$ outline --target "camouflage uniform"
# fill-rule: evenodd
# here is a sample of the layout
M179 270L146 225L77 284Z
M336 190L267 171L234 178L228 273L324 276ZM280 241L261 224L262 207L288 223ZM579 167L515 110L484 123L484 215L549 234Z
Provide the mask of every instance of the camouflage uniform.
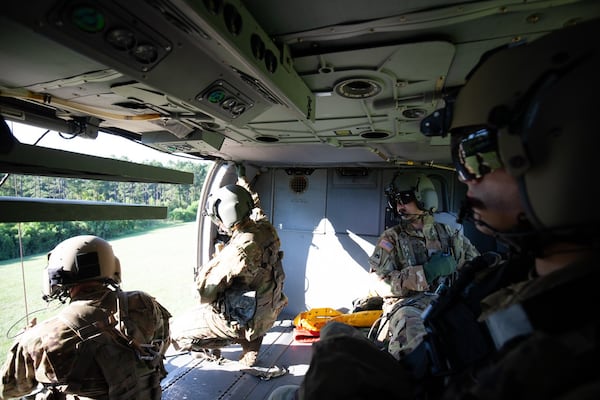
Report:
M1 398L19 397L28 394L40 384L45 387L35 399L84 399L159 400L161 396L160 380L166 375L163 363L163 356L169 344L169 312L147 293L137 291L127 292L115 291L103 286L84 289L56 316L26 330L12 348L2 369ZM117 312L117 300L121 305Z
M489 358L490 364L467 372L455 380L443 397L450 399L578 399L600 399L600 376L598 369L600 318L591 305L598 301L596 286L600 275L596 261L589 259L558 270L546 276L538 277L500 289L483 300L480 321L489 321L500 310L506 310L509 306L517 304L531 307L527 315L532 328L529 332L524 332L508 341ZM519 324L512 318L505 325L513 327Z
M283 284L285 276L282 264L283 252L279 251L280 243L276 230L259 207L255 207L251 218L246 219L236 226L228 243L219 253L198 271L196 282L201 304L175 321L173 328L173 340L175 348L183 350L196 350L208 348L219 348L237 342L244 344L260 339L269 330L288 301L283 291ZM237 293L233 299L248 291L255 291L256 310L249 320L241 323L228 314L225 303L226 294ZM254 196L256 206L258 201Z
M398 359L415 348L422 341L425 331L421 318L421 314L435 295L431 292L435 290L443 277L437 278L428 284L424 267L434 253L442 253L452 257L458 266L480 254L467 238L447 225L436 222L431 215L424 215L423 220L423 230L418 230L410 223L405 221L383 232L369 261L371 272L377 276L377 286L374 294L384 298L384 314L389 320L389 326L380 334L379 339L385 341L389 338L388 351Z

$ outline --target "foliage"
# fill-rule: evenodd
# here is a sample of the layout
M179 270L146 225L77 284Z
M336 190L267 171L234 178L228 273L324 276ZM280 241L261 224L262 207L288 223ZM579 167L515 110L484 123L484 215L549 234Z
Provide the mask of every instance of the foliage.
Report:
M152 160L151 165L194 173L194 183L189 185L154 183L117 182L23 175L9 176L4 185L0 185L0 196L12 196L110 202L166 206L168 210L168 219L173 221L188 222L195 220L202 186L210 164L206 163L185 161L169 161L166 165ZM59 242L71 236L90 233L109 239L129 233L142 231L161 224L155 220L119 220L115 221L75 221L53 222L32 222L16 224L0 224L0 261L19 257L21 247L24 256L46 252L51 249Z
M198 201L191 203L187 208L176 208L169 213L170 219L177 221L186 222L190 222L195 220L196 218L198 206Z

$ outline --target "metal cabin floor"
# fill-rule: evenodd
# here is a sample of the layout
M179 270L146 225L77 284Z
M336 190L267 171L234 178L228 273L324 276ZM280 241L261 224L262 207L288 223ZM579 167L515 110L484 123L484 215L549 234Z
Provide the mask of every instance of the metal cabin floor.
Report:
M160 383L163 389L162 400L229 399L247 399L251 400L266 399L275 388L282 385L295 384L300 384L309 365L312 353L311 344L295 342L293 338L293 324L291 320L281 320L276 322L273 328L265 335L254 370L259 370L276 366L287 370L286 374L266 380L244 371L245 367L237 362L242 352L240 345L232 345L222 349L222 356L229 361L221 365L217 362L195 358L188 353L178 353L171 347L166 355L165 366L169 375Z

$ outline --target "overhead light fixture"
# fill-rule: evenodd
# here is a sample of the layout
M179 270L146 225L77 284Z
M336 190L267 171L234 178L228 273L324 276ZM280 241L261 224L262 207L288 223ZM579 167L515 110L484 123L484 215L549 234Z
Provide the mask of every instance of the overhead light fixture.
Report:
M339 95L345 98L354 99L366 99L375 96L381 92L382 88L381 84L376 80L369 78L353 78L341 81L334 86L334 91Z

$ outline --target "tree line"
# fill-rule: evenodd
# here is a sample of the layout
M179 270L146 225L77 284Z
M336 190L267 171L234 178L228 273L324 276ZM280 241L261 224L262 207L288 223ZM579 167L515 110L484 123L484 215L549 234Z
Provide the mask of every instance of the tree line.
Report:
M155 160L146 164L194 173L194 184L184 185L156 183L117 182L28 175L5 175L0 184L0 196L10 196L78 200L150 205L168 207L168 221L176 221L187 222L195 220L202 186L209 168L211 164L188 161L169 161L166 165ZM24 256L47 252L61 241L72 236L91 233L109 239L121 235L148 229L166 223L162 220L116 220L112 221L74 221L50 222L0 223L0 260L6 260L20 257L21 247Z

